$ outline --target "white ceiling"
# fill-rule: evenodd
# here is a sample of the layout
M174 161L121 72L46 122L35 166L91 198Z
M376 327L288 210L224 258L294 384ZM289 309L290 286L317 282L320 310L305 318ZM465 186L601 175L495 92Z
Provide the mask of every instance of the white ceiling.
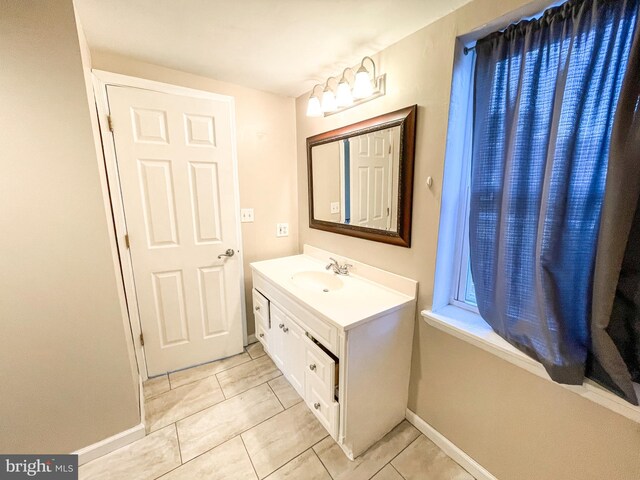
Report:
M75 0L79 15L91 48L128 56L143 61L287 96L298 96L329 76L339 74L345 66L356 64L363 56L376 53L464 4L470 0Z

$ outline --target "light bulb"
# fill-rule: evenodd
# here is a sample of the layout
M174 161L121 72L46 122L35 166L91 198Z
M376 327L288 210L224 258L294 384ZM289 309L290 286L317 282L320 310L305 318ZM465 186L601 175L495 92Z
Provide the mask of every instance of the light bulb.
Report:
M320 101L317 96L314 95L309 98L308 103L306 115L310 117L318 117L322 115L322 109L320 103Z
M369 73L362 65L357 72L355 78L354 86L353 91L353 97L360 99L365 98L371 96L373 92L373 88L371 80L369 76Z
M342 80L338 85L336 93L336 102L339 107L344 107L349 106L353 104L353 100L350 87L346 80Z
M330 89L326 88L323 93L322 98L322 112L332 112L337 109L336 98L332 91Z

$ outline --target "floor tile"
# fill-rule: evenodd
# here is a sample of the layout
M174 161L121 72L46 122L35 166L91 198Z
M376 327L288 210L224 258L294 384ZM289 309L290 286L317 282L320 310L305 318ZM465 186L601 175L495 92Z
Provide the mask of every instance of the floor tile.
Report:
M169 374L170 382L172 389L186 384L191 383L206 377L211 376L238 365L250 361L251 357L246 352L241 354L201 365Z
M282 374L267 355L216 374L221 387L226 397L229 398L256 386L264 383Z
M309 449L288 463L272 474L268 476L266 480L332 480L330 476L318 458L313 449Z
M334 480L368 480L420 435L417 429L405 420L363 454L352 461L347 458L340 447L330 437L317 444L314 449L320 459L331 475Z
M148 380L143 383L143 388L144 398L147 399L170 390L170 386L168 378L166 374L161 376L153 378Z
M266 354L263 347L262 343L258 341L254 343L247 346L246 349L252 359L255 359L260 357Z
M268 420L242 434L242 438L259 478L264 478L327 436L327 432L304 403L299 403Z
M370 480L404 480L403 478L391 464L388 464Z
M247 391L237 396L208 408L176 423L177 427L183 461L185 462L251 428L284 410L268 385L264 384Z
M254 480L258 479L256 475L241 439L238 435L232 439L205 453L188 462L176 469L161 477L161 480Z
M171 425L117 450L79 467L79 479L84 480L129 480L134 478L138 480L154 479L167 472L179 466L181 462L175 427Z
M145 402L145 412L147 433L159 429L224 400L225 398L214 375L197 382L173 389L150 399Z
M302 399L295 389L291 385L283 375L268 382L270 386L284 407L286 409L302 401Z
M423 435L420 435L410 446L394 459L391 463L406 480L473 480L473 476L467 472L432 442Z

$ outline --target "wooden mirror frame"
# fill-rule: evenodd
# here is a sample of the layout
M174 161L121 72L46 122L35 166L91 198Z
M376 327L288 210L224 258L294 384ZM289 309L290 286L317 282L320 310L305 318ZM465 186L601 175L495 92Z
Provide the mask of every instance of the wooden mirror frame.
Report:
M399 110L307 138L307 157L309 212L309 227L315 229L406 247L410 247L411 240L412 209L417 105L413 105ZM400 126L400 141L397 209L397 232L314 219L312 147L396 126Z

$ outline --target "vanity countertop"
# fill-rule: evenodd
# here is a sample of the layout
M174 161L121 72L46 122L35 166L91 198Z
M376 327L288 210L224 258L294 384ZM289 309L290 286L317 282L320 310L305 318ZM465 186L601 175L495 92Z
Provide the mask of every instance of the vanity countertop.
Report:
M393 284L393 278L386 286L353 273L346 275L334 275L344 283L341 288L325 292L320 289L314 290L302 287L294 282L293 277L297 272L328 272L325 268L327 262L309 254L303 254L251 263L254 274L258 274L312 311L340 329L348 330L360 324L389 313L415 301L415 295L409 296L406 288L402 291L391 288L389 284ZM386 275L397 278L401 284L414 281L378 270L378 275ZM371 267L355 262L354 270L367 271Z

